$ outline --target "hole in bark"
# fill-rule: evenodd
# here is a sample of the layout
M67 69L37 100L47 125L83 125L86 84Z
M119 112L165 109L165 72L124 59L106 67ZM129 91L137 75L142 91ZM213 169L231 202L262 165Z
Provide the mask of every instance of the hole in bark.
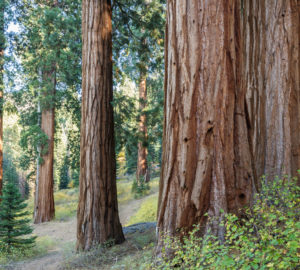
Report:
M187 142L188 140L188 138L184 138L184 142Z
M213 127L210 127L207 131L206 136L205 134L205 139L204 141L205 145L209 145L211 143L211 139L213 134Z
M193 20L193 23L195 23L195 20Z
M239 199L244 200L246 198L245 194L241 193L239 196Z
M282 14L282 17L286 16L284 15L286 14Z

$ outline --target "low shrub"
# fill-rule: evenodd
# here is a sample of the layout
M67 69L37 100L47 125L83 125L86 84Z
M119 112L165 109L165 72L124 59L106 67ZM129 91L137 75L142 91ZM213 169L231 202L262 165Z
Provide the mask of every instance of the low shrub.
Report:
M297 252L299 248L300 230L299 214L300 188L297 184L297 180L283 179L276 179L267 185L263 183L261 192L255 196L255 201L253 206L245 210L245 214L243 218L239 218L235 215L231 214L226 215L224 220L220 226L225 226L225 240L221 242L214 236L209 233L202 237L198 237L199 233L199 228L198 226L186 237L181 241L177 238L166 238L165 247L162 258L158 264L152 266L152 268L159 269L243 269L296 269L300 262ZM169 260L165 250L173 250L175 256Z

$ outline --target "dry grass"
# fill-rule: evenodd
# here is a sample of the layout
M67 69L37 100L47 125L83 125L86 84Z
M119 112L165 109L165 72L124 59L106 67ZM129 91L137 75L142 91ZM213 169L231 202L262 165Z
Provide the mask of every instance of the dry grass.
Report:
M60 269L66 270L93 269L91 270L106 269L121 269L125 270L143 269L147 269L151 262L152 255L155 241L155 229L151 229L144 232L134 232L136 233L126 235L126 242L120 245L110 246L109 243L106 245L99 246L87 252L81 252L77 254L71 254L67 253L63 255L66 259L64 264Z

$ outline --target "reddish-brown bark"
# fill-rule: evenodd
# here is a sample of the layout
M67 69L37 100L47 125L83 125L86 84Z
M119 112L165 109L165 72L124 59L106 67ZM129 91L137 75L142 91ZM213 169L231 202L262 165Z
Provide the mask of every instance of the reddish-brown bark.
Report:
M300 10L298 0L289 0L205 1L181 1L169 0L168 5L166 40L165 115L162 171L160 187L158 221L159 237L158 254L163 244L161 240L162 233L176 234L177 229L190 229L192 224L199 223L205 228L204 212L218 219L222 217L221 208L228 212L237 212L239 208L251 202L253 192L259 188L260 176L266 174L269 181L276 175L295 175L300 166L300 100L299 33L300 25L299 16ZM211 226L215 233L222 236L222 230L218 230L217 222Z
M139 121L139 133L138 152L138 156L137 167L136 176L138 185L140 185L142 181L143 182L147 182L150 180L149 177L148 167L147 160L148 150L146 146L147 140L147 133L146 114L142 112L145 109L147 100L146 76L143 72L140 77L139 92L139 108L141 112L141 113Z
M177 229L183 229L190 230L195 223L201 223L205 229L205 213L215 217L217 222L211 228L221 237L223 232L218 226L218 221L223 215L221 209L227 212L238 212L238 209L250 203L254 189L254 177L245 106L245 89L241 87L242 62L240 18L240 12L239 1L222 1L216 0L208 1L190 0L188 1L168 1L167 8L166 53L166 76L165 125L164 130L162 170L160 187L158 221L159 237L158 253L163 243L161 239L162 233L176 234Z
M272 1L264 0L248 1L244 1L243 17L244 41L245 46L243 50L246 57L243 80L247 91L247 104L251 126L251 134L256 172L258 178L265 174L268 180L272 180L275 176L290 175L295 176L297 171L300 167L300 101L299 35L300 31L299 15L300 11L299 0L276 0Z
M56 83L55 75L55 71L48 72L44 71L43 79L45 84L47 84L50 88L45 95L48 101L49 99L51 104L43 104L41 119L41 128L43 132L47 135L48 139L48 148L45 155L42 156L43 162L39 165L38 182L37 180L36 195L34 217L34 223L38 224L39 223L51 221L55 217L54 197L53 193L54 189L53 167L54 157L54 143L55 121L55 112L54 103ZM44 152L44 149L41 151Z
M109 240L113 240L117 243L123 242L124 238L118 214L117 194L116 183L116 171L113 110L111 103L113 97L112 90L112 35L111 12L111 5L109 0L83 0L82 7L83 58L82 61L82 110L81 133L81 149L80 188L79 203L77 217L77 249L89 250L93 245L105 242Z

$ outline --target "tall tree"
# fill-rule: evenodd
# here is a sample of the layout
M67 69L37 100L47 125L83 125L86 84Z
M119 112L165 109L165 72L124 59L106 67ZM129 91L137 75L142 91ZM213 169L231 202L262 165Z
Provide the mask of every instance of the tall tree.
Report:
M148 155L150 142L148 134L148 121L152 116L148 113L150 105L148 101L148 85L151 80L154 80L153 75L162 74L163 64L163 39L165 18L164 13L164 1L159 0L149 1L139 0L129 1L119 0L115 2L114 17L114 55L118 64L116 66L138 85L138 96L139 98L137 130L135 137L137 151L136 176L138 186L144 181L149 179L148 163L149 159ZM162 79L162 76L155 76L155 80ZM162 89L159 88L155 90L159 93Z
M144 111L146 107L147 103L147 94L146 77L147 79L145 72L141 70L140 72L139 93L139 108L140 112L139 123L139 130L138 128L140 138L138 142L138 155L136 175L137 183L139 187L143 182L149 182L150 178L147 161L148 152L147 145L147 120L146 115Z
M299 160L299 118L300 99L299 84L299 8L296 1L255 1L195 1L168 1L168 10L166 66L166 96L163 165L160 188L158 223L160 234L164 232L175 234L177 229L190 229L193 223L201 223L203 229L208 227L204 216L206 212L217 220L222 217L221 208L227 212L237 212L239 208L250 203L253 191L259 188L259 177L265 173L270 181L276 175L295 174L300 165ZM218 228L217 223L212 223L213 232L222 237L222 228ZM158 253L163 244L160 239Z
M93 245L101 243L111 239L118 243L124 242L124 238L121 225L119 220L117 199L116 178L116 169L114 135L114 126L112 102L113 97L112 86L112 26L111 17L112 13L110 0L83 0L82 7L82 35L83 39L82 60L82 104L81 139L80 188L79 203L77 217L78 221L77 226L77 249L89 250Z
M3 103L4 83L4 77L3 79L4 71L4 60L5 40L4 21L5 3L7 1L1 1L0 6L0 197L2 193L3 179Z
M300 166L300 98L299 33L300 25L299 20L300 14L299 1L291 0L257 1L244 1L243 14L243 27L244 53L247 57L244 62L245 68L245 73L243 77L244 85L247 89L247 105L250 116L249 120L256 172L258 178L264 174L268 180L272 180L275 176L291 175L295 177Z
M54 218L55 214L54 199L54 180L53 176L54 154L54 143L55 121L55 110L54 106L55 102L56 82L56 63L51 63L49 67L45 66L43 70L43 81L46 86L46 90L44 94L46 98L46 104L43 104L42 108L41 117L41 129L48 138L48 143L42 146L44 149L41 151L45 154L41 156L43 160L38 166L37 180L36 193L35 208L34 213L34 223L40 223L50 221Z
M22 60L22 70L25 83L17 95L22 127L23 127L21 144L25 151L22 159L23 169L31 169L32 175L36 173L36 179L35 222L37 223L51 220L54 216L54 201L53 196L54 174L54 146L55 110L62 104L67 104L73 117L75 111L79 106L78 94L81 81L80 71L81 53L81 31L77 29L80 22L80 1L65 0L61 1L28 1L24 0L20 9L18 18L23 32L22 36L18 36L18 52ZM37 169L32 169L37 159ZM69 102L59 102L67 99ZM70 149L74 149L73 145Z
M198 0L174 1L170 0L167 4L166 56L165 95L165 112L162 167L160 187L158 220L159 236L158 253L163 245L162 236L165 232L173 235L177 233L178 229L190 230L195 223L201 224L203 232L208 226L206 214L215 218L213 224L209 226L215 234L222 238L225 228L217 226L226 212L238 212L238 209L250 203L254 189L254 176L250 144L248 138L247 113L245 109L245 97L246 91L242 88L240 79L242 72L241 65L243 54L241 50L240 27L240 18L241 10L239 1Z

